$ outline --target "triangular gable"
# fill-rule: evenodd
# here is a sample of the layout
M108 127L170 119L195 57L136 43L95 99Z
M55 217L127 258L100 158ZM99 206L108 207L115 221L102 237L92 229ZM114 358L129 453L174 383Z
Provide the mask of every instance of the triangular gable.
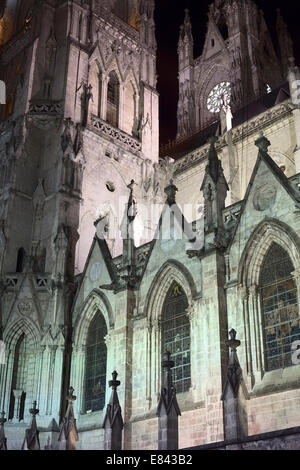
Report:
M273 180L277 182L280 186L291 199L295 204L300 203L300 199L295 192L286 176L283 172L278 166L268 153L260 151L249 183L247 189L244 200L243 200L240 213L229 245L227 251L229 252L235 240L235 237L239 227L242 218L249 201L250 196L255 189L255 184L256 180L260 175L260 169L262 172L263 166L267 168L270 172L273 177ZM263 180L267 183L272 183L272 179L268 177L268 180ZM259 213L264 215L264 210Z
M213 18L211 16L208 23L208 28L202 55L202 60L206 60L210 58L217 53L226 51L228 53L227 48L223 38Z
M105 69L105 62L106 62L103 56L102 52L100 48L99 41L96 41L91 51L89 58L89 62L92 63L94 60L97 61L102 69Z
M35 326L41 326L41 308L38 297L36 294L35 287L33 284L32 273L24 272L21 280L18 286L18 290L15 294L14 298L9 307L9 313L7 317L7 321L5 327L8 328L8 326L22 318L27 319L31 322L35 324Z
M94 239L89 252L82 275L80 277L80 281L74 301L74 306L76 305L79 295L83 293L83 298L87 297L94 288L99 288L100 285L105 284L113 284L116 280L116 274L109 249L105 240L101 240L95 235Z
M155 256L156 249L159 251L161 263L154 262L158 270L160 265L172 255L172 257L176 256L176 252L182 253L182 245L184 243L184 253L185 251L185 247L188 242L195 239L196 234L192 231L191 224L188 223L177 204L175 204L171 207L166 203L163 208L155 233L153 240L152 240L147 260L141 275L141 282L146 271ZM170 231L169 224L171 211L174 215L174 233L169 233ZM165 253L165 260L161 256L162 252ZM181 245L181 249L178 249L180 244Z

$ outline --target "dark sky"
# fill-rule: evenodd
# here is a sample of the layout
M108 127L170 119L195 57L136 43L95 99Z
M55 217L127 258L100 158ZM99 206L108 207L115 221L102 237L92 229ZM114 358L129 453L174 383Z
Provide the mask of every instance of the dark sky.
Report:
M156 29L156 33L158 45L158 89L160 93L160 135L161 143L165 143L170 139L175 138L176 132L176 120L178 93L178 72L177 49L179 30L184 18L184 9L189 7L192 22L195 47L194 54L196 58L201 54L206 31L208 6L212 2L209 0L156 0L156 9L155 13ZM273 35L275 31L276 17L276 8L280 8L282 15L288 26L294 42L295 55L297 63L300 64L300 9L299 0L255 0L257 4L264 12L267 23Z

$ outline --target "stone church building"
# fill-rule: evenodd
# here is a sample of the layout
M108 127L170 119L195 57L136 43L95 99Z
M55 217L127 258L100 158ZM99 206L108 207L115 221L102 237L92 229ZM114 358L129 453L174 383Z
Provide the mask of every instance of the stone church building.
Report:
M271 434L282 445L295 434L300 448L300 321L298 303L300 299L300 100L296 89L300 74L293 60L293 45L285 22L278 11L276 45L254 0L212 0L208 13L206 38L201 57L194 58L192 28L188 10L180 30L178 47L179 75L178 127L176 140L159 150L159 95L157 90L154 0L0 0L0 78L6 85L6 105L0 105L0 339L6 346L5 360L0 366L0 411L5 411L5 432L9 449L21 449L33 401L37 401L41 447L56 448L69 386L73 386L77 397L74 407L78 433L77 449L104 449L104 433L102 426L110 393L108 382L116 369L121 383L118 392L124 420L123 449L157 449L157 408L161 387L161 364L163 351L169 350L174 361L173 380L181 413L179 420L179 448L214 445L227 439L224 431L225 409L221 397L228 375L228 331L234 328L241 343L238 355L243 377L248 438L259 446Z

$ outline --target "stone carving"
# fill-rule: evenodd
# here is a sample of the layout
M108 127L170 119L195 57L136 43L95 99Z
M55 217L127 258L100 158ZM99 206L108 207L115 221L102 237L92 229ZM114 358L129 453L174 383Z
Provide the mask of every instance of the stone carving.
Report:
M274 205L276 198L276 196L277 192L275 187L269 184L265 184L258 189L257 189L254 195L253 202L254 208L258 211L264 211L270 208Z
M61 103L44 101L40 102L33 103L30 104L29 111L30 114L48 114L46 115L61 114L62 112L62 107Z
M20 301L18 305L18 309L19 313L23 316L26 316L30 314L32 310L32 305L31 301L27 298L24 298L21 302Z
M78 88L77 92L82 88L83 90L81 95L82 113L82 127L86 127L88 121L89 107L90 101L93 100L92 86L83 81L79 88Z

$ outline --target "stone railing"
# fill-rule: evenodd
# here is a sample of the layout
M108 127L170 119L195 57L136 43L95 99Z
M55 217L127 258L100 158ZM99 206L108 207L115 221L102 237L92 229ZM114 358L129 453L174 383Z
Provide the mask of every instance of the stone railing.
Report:
M90 122L90 130L93 130L105 137L112 139L122 144L129 150L135 153L141 152L142 148L141 142L131 136L123 131L114 127L100 118L96 116L92 115Z
M34 274L31 274L34 284L35 289L39 291L43 290L47 290L49 286L50 276L47 274L32 273ZM22 278L24 275L24 273L13 273L11 274L6 274L5 279L5 285L7 289L18 289Z
M16 273L17 274L7 274L5 277L5 284L6 288L11 289L16 289L19 285L20 278L20 274Z
M38 101L36 102L32 102L30 105L29 110L29 114L43 115L43 114L47 115L52 114L61 114L62 110L62 105L60 102L42 101Z

